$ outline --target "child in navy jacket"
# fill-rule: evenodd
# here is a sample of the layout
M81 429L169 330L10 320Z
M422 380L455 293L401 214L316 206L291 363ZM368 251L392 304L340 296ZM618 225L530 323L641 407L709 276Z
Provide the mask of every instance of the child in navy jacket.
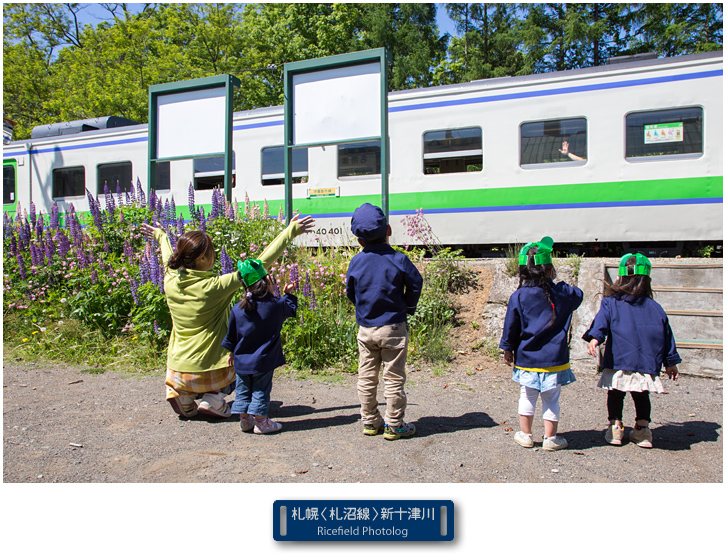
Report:
M678 379L677 364L681 362L667 316L661 306L653 300L650 275L651 267L650 261L643 255L628 253L622 257L619 268L619 276L614 285L606 283L605 293L600 308L590 327L582 337L589 342L588 353L597 358L597 347L605 342L602 360L602 373L597 386L608 389L607 403L609 423L605 436L606 441L613 445L621 445L624 438L624 426L622 420L625 392L630 392L634 402L636 414L635 425L630 436L631 441L644 448L652 448L652 434L649 428L651 406L648 392L664 392L659 376L662 365L670 378Z
M274 369L285 363L280 335L284 319L296 316L297 298L290 292L297 287L297 283L286 284L283 297L273 297L274 286L261 261L254 259L238 262L238 269L243 285L248 288L245 296L238 306L234 307L231 313L227 333L221 345L231 352L229 362L236 374L236 397L230 412L240 414L240 426L242 430L262 434L272 433L281 430L282 425L269 419L268 414Z
M382 429L386 440L395 440L415 435L415 425L404 422L406 399L404 388L408 339L407 314L413 315L420 297L423 281L421 275L407 256L394 250L387 242L391 229L381 209L366 202L353 213L350 227L364 249L350 261L346 282L346 296L355 304L356 320L359 325L357 340L359 349L358 390L364 435L377 435ZM382 373L386 403L385 421L381 418L376 397L380 370Z
M524 447L533 447L532 427L537 398L541 395L545 432L542 447L546 450L556 450L566 448L568 444L565 438L557 435L560 412L559 399L561 387L575 381L569 362L568 332L573 311L581 304L583 297L582 291L563 282L554 285L555 270L552 264L552 239L546 236L538 243L531 243L523 247L519 255L519 287L509 299L500 346L504 351L505 363L514 366L512 379L520 384L519 414L521 430L514 435L515 442Z

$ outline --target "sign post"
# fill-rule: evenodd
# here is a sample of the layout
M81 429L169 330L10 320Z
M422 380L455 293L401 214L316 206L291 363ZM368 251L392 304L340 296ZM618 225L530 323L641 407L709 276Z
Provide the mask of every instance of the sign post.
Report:
M385 48L371 50L284 64L284 160L285 182L285 211L287 222L292 217L293 207L292 176L292 148L298 148L376 141L381 140L381 207L388 219L389 152L388 147L388 95L387 68L391 59Z
M240 86L240 80L230 74L149 86L148 175L149 193L156 188L156 164L163 161L224 156L224 188L226 200L231 201L233 158L232 120L233 116L233 89Z

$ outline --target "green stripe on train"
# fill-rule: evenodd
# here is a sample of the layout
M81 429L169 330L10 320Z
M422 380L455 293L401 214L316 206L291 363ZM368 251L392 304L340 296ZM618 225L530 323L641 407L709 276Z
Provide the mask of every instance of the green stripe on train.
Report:
M704 198L723 197L723 176L679 179L609 182L517 187L488 188L407 193L392 193L389 197L389 210L437 209L552 204L566 204ZM326 197L309 199L295 198L292 207L305 214L346 213L365 202L380 204L380 195L364 195L360 196ZM281 200L269 200L270 208L281 204Z

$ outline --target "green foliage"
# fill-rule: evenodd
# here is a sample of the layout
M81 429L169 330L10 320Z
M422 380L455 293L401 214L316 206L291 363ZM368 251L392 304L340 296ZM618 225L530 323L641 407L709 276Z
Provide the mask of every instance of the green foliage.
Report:
M702 257L703 258L711 258L712 254L715 250L714 246L710 245L706 245L706 246L699 248L697 251L698 256Z
M508 245L505 251L505 273L511 277L518 275L519 271L519 253L525 244L515 244L514 246Z
M75 3L11 3L3 5L3 94L5 115L16 122L15 138L28 138L35 125L112 115L145 122L148 114L148 89L150 85L230 73L241 79L242 86L235 91L235 111L282 104L284 63L381 47L387 48L393 58L388 73L391 91L506 76L602 65L609 57L651 51L667 56L722 49L722 4L579 3L551 4L473 3L446 4L446 10L458 29L459 36L440 35L436 22L436 3L260 3L246 4L222 3L98 4L107 14L94 24L82 24L80 16L87 5Z

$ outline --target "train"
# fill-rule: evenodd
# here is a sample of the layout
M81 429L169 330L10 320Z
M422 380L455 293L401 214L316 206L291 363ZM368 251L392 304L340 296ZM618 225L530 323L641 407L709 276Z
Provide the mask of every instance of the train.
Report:
M420 245L420 240L407 224L406 217L422 213L441 245L461 248L470 256L487 256L510 246L549 236L568 251L591 254L610 248L639 250L650 256L672 256L709 245L720 255L723 236L723 52L719 51L666 58L617 59L604 66L390 92L388 100L390 166L388 204L393 244ZM35 127L30 139L3 144L3 211L11 214L34 204L37 211L47 213L55 202L61 214L73 206L77 212L89 211L85 190L101 196L104 185L127 192L135 182L147 185L147 125L112 117ZM305 245L351 243L350 215L363 201L381 205L380 141L294 149L292 155L293 209L316 217L316 231L301 238ZM284 205L283 106L276 106L233 113L234 183L232 201L266 201L273 214ZM156 166L156 192L163 199L174 197L178 211L184 215L190 184L197 204L211 208L213 190L223 184L224 165L221 157L170 161Z

